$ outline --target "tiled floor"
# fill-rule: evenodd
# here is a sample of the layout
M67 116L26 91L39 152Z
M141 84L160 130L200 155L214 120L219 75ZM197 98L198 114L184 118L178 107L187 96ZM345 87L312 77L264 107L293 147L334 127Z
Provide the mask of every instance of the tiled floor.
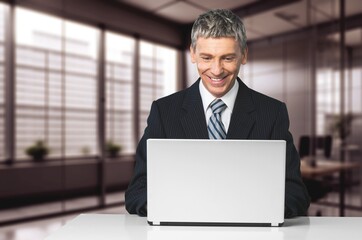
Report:
M68 221L80 214L79 213L43 220L30 222L8 226L0 227L0 240L40 240L45 238L45 237L58 229ZM312 204L309 210L309 214L313 217L317 210L321 210L323 216L338 216L338 209L334 207L327 207L316 204ZM119 214L126 213L124 206L118 206L120 207L109 208L96 211L92 211L92 213L96 213ZM356 204L361 204L361 199L359 195L355 194L347 193L346 202L349 204L353 203ZM123 193L118 193L107 197L107 202L111 202L117 200L121 197L125 197ZM357 216L362 217L362 209L359 211L346 210L346 216ZM337 201L338 197L338 194L331 193L326 200L330 202ZM73 201L74 207L79 205L77 204L88 203L87 199L80 199ZM49 210L50 205L40 205L36 207L43 210L41 211ZM30 209L22 209L18 214L23 212L27 213ZM11 214L14 216L15 212Z

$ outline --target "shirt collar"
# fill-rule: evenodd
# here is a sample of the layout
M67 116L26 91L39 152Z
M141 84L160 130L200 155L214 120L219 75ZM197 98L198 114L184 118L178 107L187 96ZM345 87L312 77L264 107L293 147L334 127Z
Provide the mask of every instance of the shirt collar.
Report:
M233 86L225 95L220 98L226 105L228 109L232 112L238 92L239 84L237 80L235 80L235 82ZM206 88L203 83L202 80L200 80L199 87L200 94L202 99L204 111L206 113L207 110L210 104L215 98Z

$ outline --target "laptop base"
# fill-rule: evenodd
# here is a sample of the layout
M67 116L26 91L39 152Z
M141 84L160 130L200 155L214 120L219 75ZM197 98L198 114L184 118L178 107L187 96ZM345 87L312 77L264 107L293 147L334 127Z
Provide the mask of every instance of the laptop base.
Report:
M209 226L214 227L218 226L223 227L281 227L284 223L285 222L279 223L225 223L205 222L164 222L148 221L148 224L152 226Z

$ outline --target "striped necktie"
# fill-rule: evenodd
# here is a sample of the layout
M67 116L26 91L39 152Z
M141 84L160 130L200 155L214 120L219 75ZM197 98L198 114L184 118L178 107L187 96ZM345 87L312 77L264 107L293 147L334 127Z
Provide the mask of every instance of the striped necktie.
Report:
M225 139L226 137L226 132L224 126L224 125L221 120L221 114L223 110L227 107L225 103L220 99L216 99L211 102L210 107L213 113L209 120L208 124L208 128L209 138L212 139Z

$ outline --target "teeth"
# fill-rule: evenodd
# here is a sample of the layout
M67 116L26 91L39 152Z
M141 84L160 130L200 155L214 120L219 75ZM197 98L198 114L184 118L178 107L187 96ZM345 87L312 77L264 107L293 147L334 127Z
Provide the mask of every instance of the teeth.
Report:
M221 81L223 79L221 78L211 78L211 80L216 81Z

